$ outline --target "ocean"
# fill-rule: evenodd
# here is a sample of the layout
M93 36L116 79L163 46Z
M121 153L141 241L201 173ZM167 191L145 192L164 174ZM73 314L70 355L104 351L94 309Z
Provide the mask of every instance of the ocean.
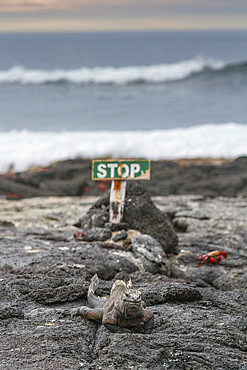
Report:
M78 157L97 158L106 157L143 158L159 160L186 157L220 157L233 158L247 154L247 31L200 31L180 32L145 32L22 34L0 34L0 172L5 172L11 164L17 172L34 165L47 165L53 161Z

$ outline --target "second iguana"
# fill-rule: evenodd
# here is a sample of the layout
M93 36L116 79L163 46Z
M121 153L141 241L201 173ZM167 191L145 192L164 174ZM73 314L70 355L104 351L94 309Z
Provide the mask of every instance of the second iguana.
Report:
M112 332L122 333L128 331L142 323L144 324L144 333L150 334L154 326L154 316L152 311L145 309L146 305L141 298L141 292L138 290L133 288L131 281L127 284L123 280L118 280L113 284L110 295L109 297L99 297L94 294L99 284L99 280L97 274L92 277L87 296L89 307L83 306L78 309L66 312L72 315L81 315L85 318L102 322L104 326Z

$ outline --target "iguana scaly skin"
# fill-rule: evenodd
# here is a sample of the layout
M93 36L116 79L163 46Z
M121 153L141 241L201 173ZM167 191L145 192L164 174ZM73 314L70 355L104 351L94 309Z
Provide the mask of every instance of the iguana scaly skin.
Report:
M106 328L113 332L117 332L119 333L128 331L142 323L144 323L144 333L150 334L154 326L154 314L149 310L145 309L146 305L141 299L141 295L140 291L133 288L131 282L126 285L125 281L118 280L114 283L109 297L100 298L95 295L95 291L100 283L97 275L94 275L91 281L88 292L88 303L89 307L83 306L70 312L72 315L77 314L81 315L85 318L102 322Z

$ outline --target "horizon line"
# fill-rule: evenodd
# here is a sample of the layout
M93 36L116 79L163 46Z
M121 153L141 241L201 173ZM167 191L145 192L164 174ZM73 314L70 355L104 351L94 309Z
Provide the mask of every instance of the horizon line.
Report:
M239 28L227 28L221 27L223 28L171 28L149 29L114 29L110 30L106 29L98 30L100 29L90 30L92 29L84 30L48 30L0 30L0 34L26 34L30 33L35 34L41 34L58 33L56 34L65 33L127 33L131 32L140 33L144 32L148 33L157 32L229 32L240 32L247 31L247 27Z

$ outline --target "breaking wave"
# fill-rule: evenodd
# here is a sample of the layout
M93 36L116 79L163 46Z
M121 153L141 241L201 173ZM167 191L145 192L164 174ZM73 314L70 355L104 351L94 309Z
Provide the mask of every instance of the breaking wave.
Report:
M54 161L77 157L92 158L104 158L108 157L117 158L146 158L154 160L181 158L210 157L219 158L219 157L234 158L243 155L247 155L247 124L227 123L225 124L211 124L195 126L187 128L181 128L166 130L140 131L78 131L48 132L18 131L0 132L0 172L4 172L13 164L15 171L22 171L32 165L47 165Z
M211 59L195 58L195 59L183 61L177 63L146 66L106 67L96 67L90 68L84 67L77 69L70 69L66 70L62 69L47 70L37 69L27 69L21 66L15 66L8 70L0 70L0 84L19 84L28 85L51 84L63 84L63 83L79 85L92 84L98 85L103 84L120 85L140 83L162 83L182 80L189 77L206 72L228 71L230 69L236 69L247 68L247 63L229 64L222 61L216 61Z

